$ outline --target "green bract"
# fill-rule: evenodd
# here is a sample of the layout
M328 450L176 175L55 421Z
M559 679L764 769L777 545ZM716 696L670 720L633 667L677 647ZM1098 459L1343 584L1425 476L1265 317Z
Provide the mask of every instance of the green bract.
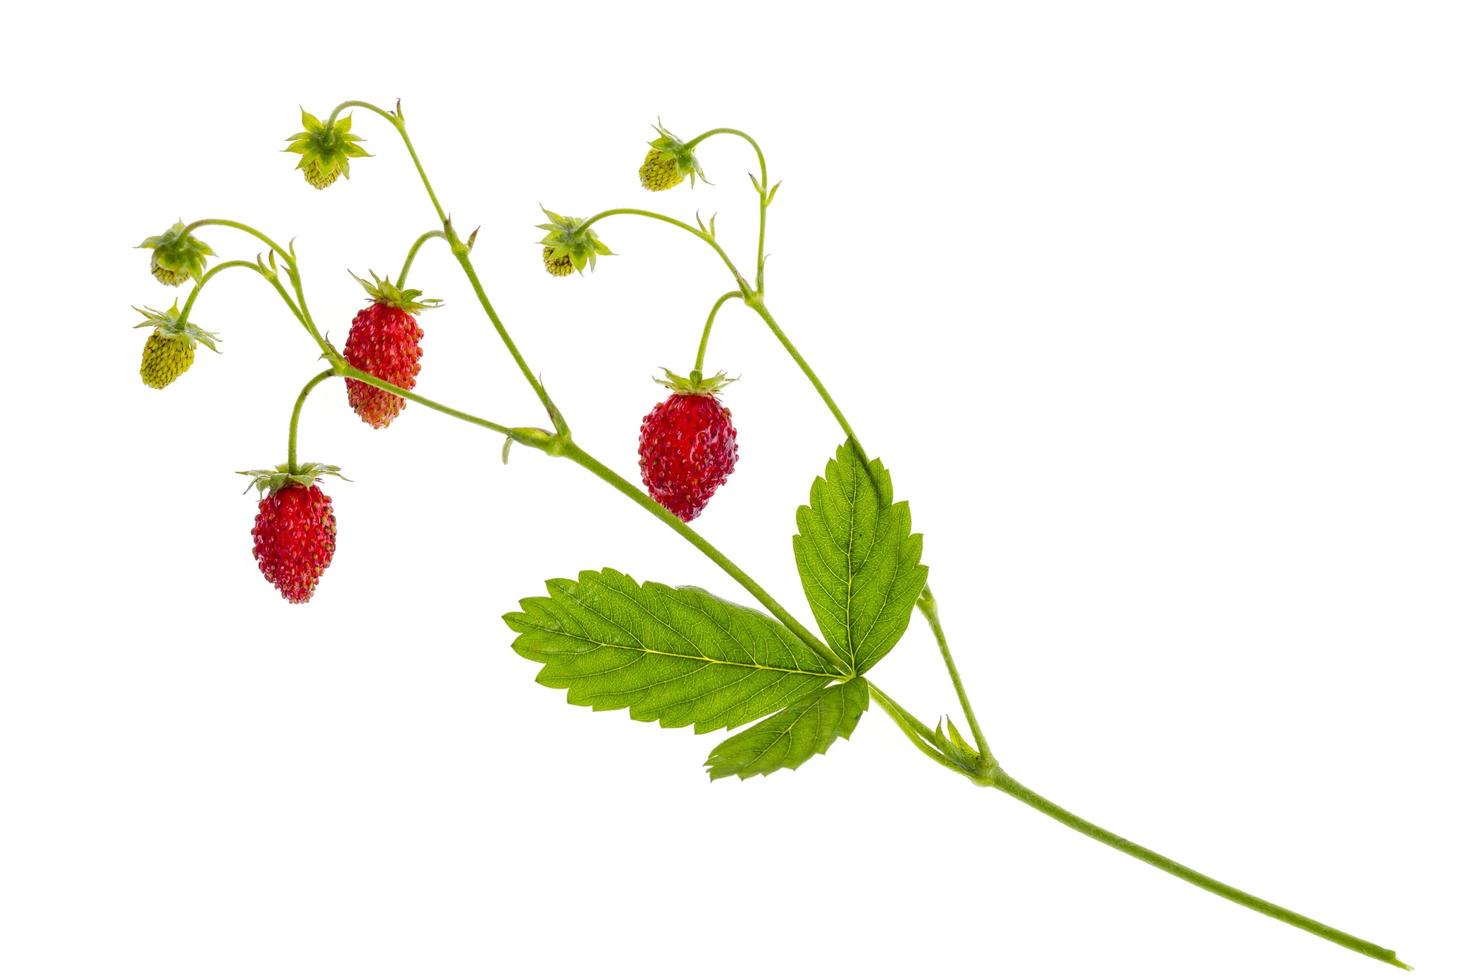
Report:
M191 279L200 280L206 265L206 257L215 255L214 251L204 242L188 234L184 223L178 221L163 233L147 238L137 247L152 249L150 267L155 278L165 285L178 286Z
M654 126L659 135L649 143L650 149L639 169L640 184L646 189L653 191L662 191L677 186L687 177L692 187L696 178L705 180L703 172L691 147L663 127L660 122Z
M306 181L317 189L326 188L343 174L347 179L350 167L349 159L353 157L365 157L370 155L358 144L363 140L350 131L352 115L348 114L327 125L305 110L301 110L303 130L288 138L290 144L285 151L301 154L297 168L302 170Z
M214 344L220 339L218 335L204 330L185 320L177 304L173 304L167 312L147 307L133 307L134 310L145 317L144 321L135 325L135 329L146 328L153 328L155 333L162 336L187 338L190 342L203 344L212 350L219 352Z
M283 464L274 469L266 469L237 471L239 475L245 475L252 479L247 490L257 489L263 495L277 491L291 481L306 487L312 486L325 476L332 476L346 480L338 466L312 462L292 467L288 464Z
M364 279L351 272L352 277L363 287L374 303L402 310L414 314L443 305L441 300L428 298L423 299L421 290L400 287L371 270L369 279Z
M686 394L712 394L721 390L738 379L738 377L729 377L723 371L709 377L704 377L696 371L687 376L679 375L663 367L665 377L653 379L675 393Z
M583 272L588 265L594 270L597 256L614 254L595 235L590 228L581 229L584 218L565 217L542 207L543 211L550 221L536 226L548 233L537 243L543 245L543 259L547 271L556 276L565 276L574 271Z

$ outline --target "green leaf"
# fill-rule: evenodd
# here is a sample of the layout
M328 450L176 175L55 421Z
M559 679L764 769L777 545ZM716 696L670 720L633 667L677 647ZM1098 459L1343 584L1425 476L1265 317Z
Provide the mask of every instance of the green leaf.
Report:
M869 702L868 686L864 679L856 677L844 683L833 685L800 699L788 707L720 743L712 752L706 763L711 780L736 775L742 780L757 775L767 775L783 767L795 769L814 756L823 754L839 736L848 739Z
M846 676L768 615L724 601L698 588L674 588L654 583L641 584L614 569L581 572L577 580L553 579L546 583L549 595L521 600L521 611L505 615L505 622L518 633L512 648L520 655L544 665L536 679L545 686L568 689L568 702L601 710L628 708L633 720L658 722L664 727L693 726L696 732L737 727L783 708Z
M877 663L897 643L907 626L914 603L925 585L927 570L921 563L922 536L911 533L911 517L907 502L894 503L891 478L878 459L865 463L859 450L852 443L844 443L811 488L810 505L798 508L794 551L804 590L825 639L860 675Z

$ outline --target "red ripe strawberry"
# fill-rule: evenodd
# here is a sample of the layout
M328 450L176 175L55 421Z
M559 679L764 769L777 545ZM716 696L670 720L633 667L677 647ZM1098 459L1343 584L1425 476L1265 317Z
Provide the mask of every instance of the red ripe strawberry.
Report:
M414 388L422 353L419 343L424 334L413 315L440 303L436 300L420 300L420 290L399 288L387 279L376 277L372 270L370 281L355 277L370 295L372 303L355 315L343 353L351 366L404 389ZM346 378L348 401L356 413L374 428L386 427L406 405L404 398L352 378Z
M658 379L674 392L643 419L639 443L639 459L642 478L652 498L686 523L699 515L711 497L733 471L738 457L736 434L729 410L720 404L716 392L729 382L722 373L709 379L683 378L665 370L667 380Z
M320 578L332 559L335 549L336 524L330 499L316 483L321 475L338 475L338 467L310 463L293 473L285 466L273 471L244 471L243 475L253 476L253 486L263 491L253 529L253 555L266 579L291 603L302 603L310 599Z

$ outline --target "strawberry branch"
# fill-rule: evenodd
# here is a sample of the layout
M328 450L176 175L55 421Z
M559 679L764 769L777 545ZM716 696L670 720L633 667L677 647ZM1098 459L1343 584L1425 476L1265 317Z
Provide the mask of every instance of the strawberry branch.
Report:
M256 263L332 365L303 386L290 417L288 475L297 471L297 428L303 406L312 390L331 377L346 377L497 433L507 439L570 460L638 504L719 566L775 617L723 603L706 593L636 583L617 572L583 573L580 580L551 580L548 596L527 599L507 620L520 635L515 651L546 664L540 680L570 689L572 703L629 708L634 716L708 729L774 715L717 747L710 776L759 774L799 763L849 732L869 699L879 704L922 755L980 785L995 788L1072 829L1214 894L1372 958L1406 968L1394 952L1223 883L1074 815L1010 777L991 754L948 645L905 502L894 502L889 475L878 460L870 460L837 403L763 302L764 240L767 211L775 193L759 143L740 130L716 128L685 144L661 127L640 173L645 186L659 191L703 175L692 149L721 133L745 139L756 152L761 178L750 177L760 199L755 286L748 283L716 238L714 221L696 226L656 212L626 207L604 211L584 221L551 215L558 248L571 250L571 262L607 253L588 230L605 217L632 215L673 225L710 244L739 287L716 300L706 321L695 360L698 379L714 321L725 302L738 297L760 317L809 381L848 439L814 485L810 506L798 510L797 562L807 596L827 641L818 637L718 548L642 490L582 449L499 318L468 256L475 234L463 242L438 200L405 126L400 103L393 114L368 102L346 101L322 123L309 115L290 149L305 155L299 166L314 186L326 187L348 169L348 157L364 155L341 112L361 107L388 121L400 135L443 227L415 240L402 267L402 284L421 246L433 238L445 239L490 321L555 426L554 432L532 427L506 427L421 396L353 367L323 339L308 310L295 255L247 224L207 218L150 240L156 277L174 284L198 277L185 311L215 272L252 263L230 261L201 274L208 248L187 233L210 223L240 229L269 245L268 263ZM976 745L973 749L948 720L932 730L867 678L868 699L860 697L860 677L886 654L908 626L915 609L931 628ZM716 666L729 674L693 672L719 714L693 715L698 697L667 699L657 706L639 705L621 673L632 669L682 687L692 668L671 666L675 659ZM754 669L780 672L805 699L760 710L737 698L727 677ZM766 758L773 743L807 712L812 720L811 747L790 762ZM610 638L615 619L585 604L607 602L624 614L641 609L656 639L646 644L630 634ZM684 631L719 630L707 639L718 645L739 642L718 620L758 638L759 647L740 644L741 658L725 659ZM574 608L592 614L593 634L573 634L566 624ZM290 297L276 272L281 256L297 302ZM602 657L614 650L621 661L604 670ZM841 523L851 530L839 541L828 529ZM868 541L855 540L853 530L861 519ZM752 651L768 650L763 664Z

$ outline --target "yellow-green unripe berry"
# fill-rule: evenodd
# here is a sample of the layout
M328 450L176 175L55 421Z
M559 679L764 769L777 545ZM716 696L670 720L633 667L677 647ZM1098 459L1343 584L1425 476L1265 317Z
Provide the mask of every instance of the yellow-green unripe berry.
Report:
M640 186L651 191L663 191L677 186L683 180L678 161L671 152L659 148L651 148L639 169Z
M575 270L574 262L569 254L556 255L555 249L546 245L543 250L543 260L546 271L553 276L562 277L571 275Z
M170 287L177 287L189 281L191 277L188 273L167 268L154 259L151 263L151 273L158 282Z
M185 372L193 363L195 356L195 342L185 336L169 336L154 332L148 338L144 348L140 372L141 377L145 384L156 389L163 389Z
M317 189L325 189L334 183L339 175L337 170L324 170L315 164L311 162L301 169L306 182Z

